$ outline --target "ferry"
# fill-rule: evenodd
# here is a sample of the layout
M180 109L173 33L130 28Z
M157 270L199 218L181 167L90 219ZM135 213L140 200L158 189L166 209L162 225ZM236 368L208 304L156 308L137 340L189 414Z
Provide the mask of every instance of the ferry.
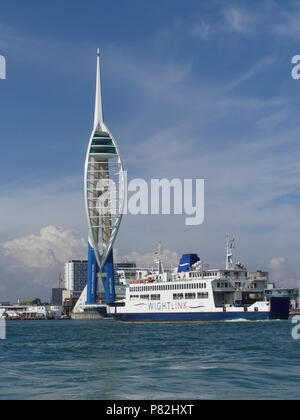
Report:
M197 254L187 254L183 255L177 268L173 270L164 270L162 259L161 248L157 260L158 266L157 270L153 270L143 277L139 276L126 285L125 299L108 306L108 315L122 321L133 322L214 321L249 320L254 321L272 319L288 320L291 299L283 297L274 297L267 300L265 294L268 284L268 273L261 272L249 273L246 267L239 262L233 263L234 240L227 237L226 256L226 264L225 269L211 269L203 263Z

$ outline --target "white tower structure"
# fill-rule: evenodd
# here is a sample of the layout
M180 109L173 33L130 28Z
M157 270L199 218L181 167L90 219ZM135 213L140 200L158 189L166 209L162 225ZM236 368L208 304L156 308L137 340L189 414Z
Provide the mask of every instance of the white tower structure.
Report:
M87 151L84 174L84 196L88 228L88 241L89 245L87 286L78 302L76 310L79 306L96 304L98 299L98 290L103 289L102 282L104 286L106 303L111 303L115 300L113 260L113 245L118 232L122 217L125 198L125 176L119 150L115 140L104 122L102 100L100 65L100 53L98 49L97 56L97 70L94 124Z

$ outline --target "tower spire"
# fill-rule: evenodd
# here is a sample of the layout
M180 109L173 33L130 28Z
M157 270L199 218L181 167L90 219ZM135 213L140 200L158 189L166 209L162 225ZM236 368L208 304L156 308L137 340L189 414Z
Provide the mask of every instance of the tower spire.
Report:
M100 124L100 127L103 131L104 127L103 112L102 100L101 81L100 56L100 51L98 48L97 53L97 67L96 88L95 106L94 127L94 131Z

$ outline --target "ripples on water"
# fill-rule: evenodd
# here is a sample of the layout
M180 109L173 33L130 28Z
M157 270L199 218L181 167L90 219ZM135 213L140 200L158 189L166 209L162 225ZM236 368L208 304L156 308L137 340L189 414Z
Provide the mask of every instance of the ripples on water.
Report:
M204 323L153 323L134 324L111 321L22 321L7 323L7 341L0 341L0 399L7 399L211 399L300 399L300 340L294 341L291 335L292 323L288 321Z

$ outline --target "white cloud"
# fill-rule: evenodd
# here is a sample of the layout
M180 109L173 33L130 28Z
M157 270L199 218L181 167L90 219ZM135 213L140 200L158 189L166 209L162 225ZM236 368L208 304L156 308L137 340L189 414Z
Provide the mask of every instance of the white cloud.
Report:
M56 265L52 256L50 250L54 251L57 261L58 268L63 274L63 263L72 258L86 258L87 254L87 241L76 232L74 230L58 228L54 226L47 226L42 228L39 234L31 234L8 241L0 244L0 301L10 300L15 302L18 297L22 300L28 300L38 297L45 301L49 301L51 294L51 288L56 287L58 278Z
M269 267L270 269L278 272L278 271L282 271L285 267L285 258L281 257L277 258L275 258L271 259L270 264L269 262Z
M144 266L149 267L156 266L155 262L156 258L154 254L154 252L143 253L135 252L131 252L131 253L127 255L123 255L119 257L118 258L119 261L131 261L136 262L138 266ZM180 257L178 253L174 251L167 250L163 250L162 260L166 267L174 266L178 266Z
M263 58L258 60L257 62L250 66L249 70L244 73L244 74L229 84L225 89L229 91L230 90L234 89L239 86L243 83L250 79L254 76L259 72L267 67L271 66L274 62L275 61L274 57L265 57Z
M51 250L53 251L59 263L63 263L71 258L83 258L87 253L87 244L85 239L79 237L72 230L65 230L52 226L48 226L40 230L40 235L29 235L6 242L1 245L2 252L7 259L9 270L24 269L41 269L55 266L54 261L51 255Z
M299 18L300 16L299 10L295 10L292 12L288 12L284 11L281 13L281 17L280 22L272 24L272 29L275 34L281 37L285 36L299 40L300 38Z
M206 23L202 21L194 24L191 29L191 35L194 37L198 37L205 40L206 39L207 39L211 32L211 26Z
M124 218L118 239L121 254L136 259L141 263L151 264L153 260L149 245L160 239L172 250L165 260L178 264L181 250L201 251L208 260L221 258L224 246L223 241L228 230L238 232L237 239L244 242L244 262L248 265L248 259L255 262L260 255L264 255L264 259L258 263L266 266L272 255L293 254L297 264L296 250L299 245L298 209L292 206L268 207L269 203L284 194L290 193L300 185L298 156L300 148L290 140L298 138L299 134L291 128L266 134L251 129L273 125L287 114L281 108L287 106L283 100L274 96L266 98L251 93L245 96L239 96L239 92L230 90L246 82L269 64L268 59L252 64L246 73L225 87L223 81L216 78L213 83L192 76L190 58L180 60L167 54L164 58L139 51L111 46L106 49L105 72L113 79L125 81L124 88L132 88L133 96L143 98L142 106L136 107L127 120L119 126L120 138L116 136L131 178L138 169L141 177L205 177L207 184L206 206L208 210L204 226L191 230L186 229L182 221L174 222L172 218ZM47 256L41 251L45 244L41 234L33 235L34 251L30 252L21 248L30 244L31 233L43 226L59 224L68 229L76 226L84 237L87 230L81 190L82 180L79 176L68 184L67 180L59 179L50 184L29 188L15 188L2 192L0 210L2 240L12 244L12 248L7 250L16 266L17 262L13 255L13 245L25 266L46 267ZM78 48L60 44L58 53L56 44L48 45L6 29L0 30L1 46L9 45L10 51L26 51L29 60L41 60L57 67L57 55L68 70L75 68L73 55L78 54ZM254 18L237 8L230 8L226 14L227 30L243 33L251 30ZM193 26L194 34L205 39L209 34L224 31L224 24L216 28L201 21ZM232 133L230 127L239 125L244 120L246 125ZM42 277L34 275L35 282L43 281ZM210 132L208 128L217 127L218 133ZM273 152L277 146L281 148L280 154ZM15 241L7 238L24 236ZM63 243L62 238L59 234L58 242ZM82 48L77 60L84 53ZM287 244L291 244L291 250L287 250ZM85 54L90 54L90 46ZM282 241L274 241L274 236ZM68 252L62 256L69 258Z
M63 226L67 229L71 229L75 227L83 232L86 225L82 187L83 182L81 177L77 175L73 177L66 177L36 184L34 180L28 179L24 186L23 181L12 186L8 184L5 188L1 188L0 205L0 216L1 222L0 231L2 242L18 236L25 236L40 229L42 226L53 225Z
M250 22L249 14L247 14L241 10L235 7L230 8L226 9L224 13L226 21L230 28L231 29L237 32L244 33L245 33L249 32L249 27L251 20Z
M270 280L275 283L278 287L296 287L297 285L296 277L290 276L285 257L278 257L276 258L272 258L269 263L270 275Z

